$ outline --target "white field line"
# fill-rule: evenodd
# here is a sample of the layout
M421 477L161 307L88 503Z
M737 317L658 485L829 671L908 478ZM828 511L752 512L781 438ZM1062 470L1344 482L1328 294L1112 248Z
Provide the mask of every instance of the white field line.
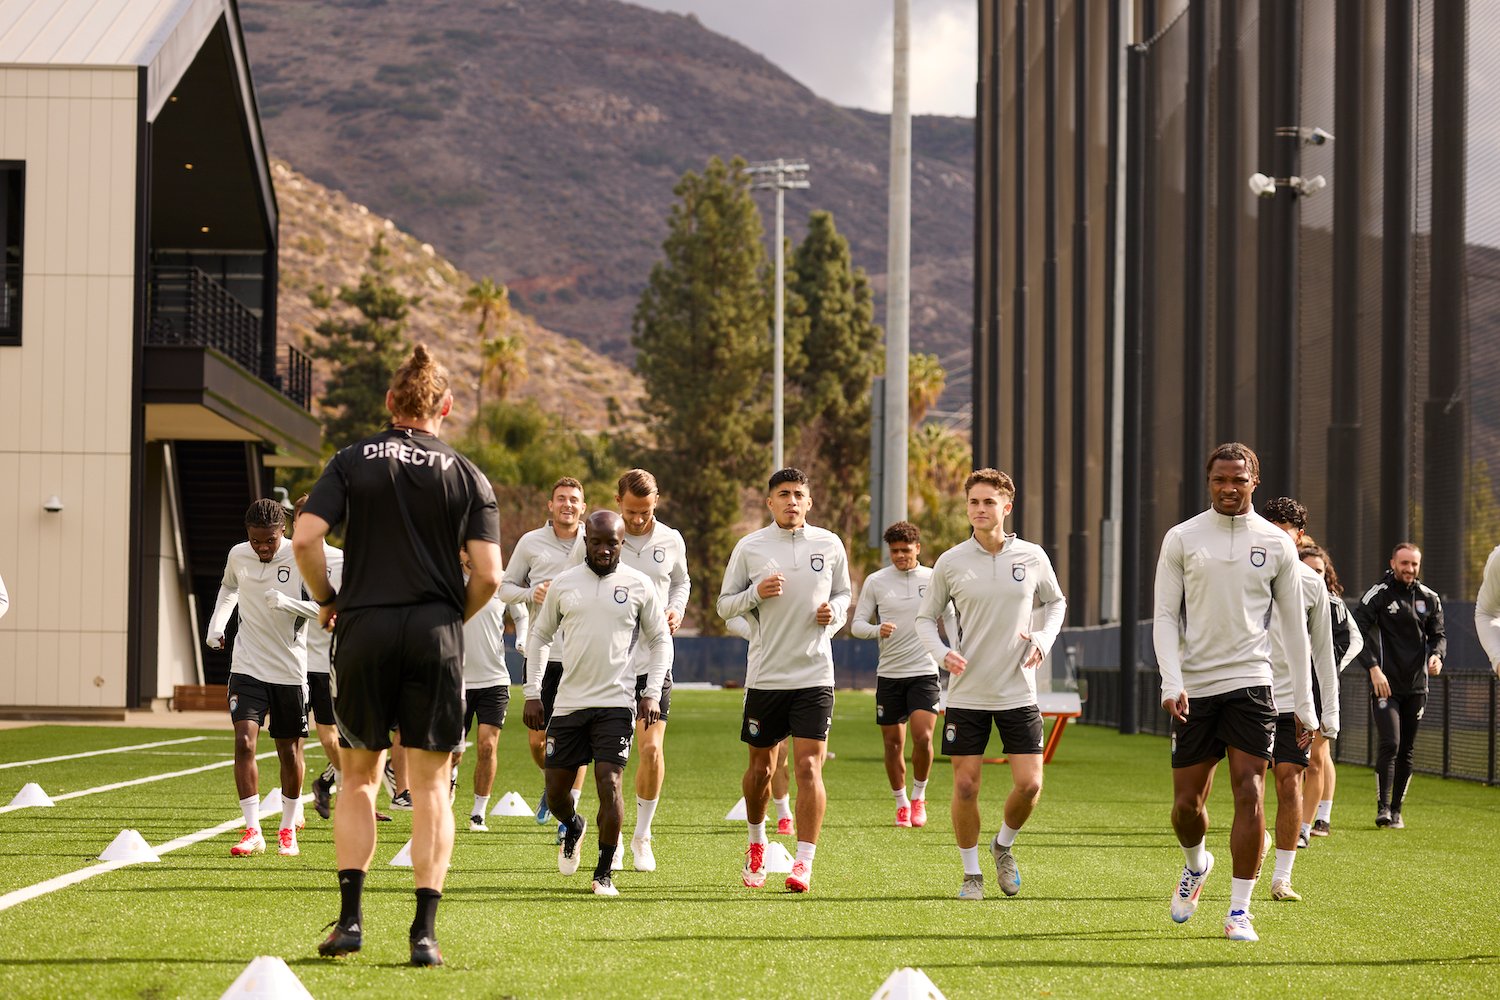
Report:
M100 750L29 760L0 763L0 769L5 769L78 759L88 757L177 745L206 740L207 736L192 737L104 749Z
M148 776L51 796L52 800L56 802L114 790L203 772L215 769L233 766L235 760L229 759L187 769ZM8 806L0 806L0 815L23 808L35 808L30 806ZM258 760L277 755L275 750L257 755L255 759Z
M125 861L103 862L38 883L0 896L0 911L102 874L139 862ZM243 821L242 816L231 820L175 839L154 848L156 854L161 855L240 828ZM280 807L262 813L262 816L274 816L281 812ZM260 757L273 755L273 752Z

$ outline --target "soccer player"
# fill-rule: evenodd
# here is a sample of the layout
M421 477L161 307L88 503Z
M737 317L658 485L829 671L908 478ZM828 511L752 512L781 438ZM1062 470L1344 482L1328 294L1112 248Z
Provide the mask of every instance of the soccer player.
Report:
M933 570L920 564L920 530L908 521L894 522L883 534L892 564L866 577L850 626L854 638L879 639L879 658L877 666L876 719L883 737L885 767L896 806L896 827L923 827L926 821L926 790L933 758L932 740L941 692L938 680L938 662L926 648L915 628L917 613L930 584ZM905 738L909 719L912 738L913 793L909 800L906 789ZM944 618L947 635L956 637L956 625L949 608Z
M1336 769L1332 758L1331 743L1321 732L1314 735L1309 765L1304 777L1303 800L1303 821L1298 843L1300 848L1308 846L1311 837L1327 837L1331 831L1331 814L1336 786ZM1323 548L1305 537L1298 549L1299 558L1322 578L1328 592L1334 653L1338 669L1340 673L1358 656L1363 646L1363 639L1342 599L1343 590L1330 556Z
M487 832L486 813L497 768L498 739L506 718L510 694L510 674L505 660L504 637L504 615L508 612L514 622L517 648L524 651L530 611L524 603L505 605L498 593L464 625L464 675L465 701L464 732L466 736L477 721L474 796L469 823L470 832ZM452 769L456 775L464 751L462 747L453 754ZM468 570L467 553L461 553L461 561Z
M586 508L582 486L576 478L564 477L554 482L548 503L549 520L543 526L522 535L513 551L500 586L500 596L506 604L529 604L532 613L539 610L552 579L579 561L583 539L579 527ZM562 668L564 636L559 633L550 652L541 689L541 697L546 715L550 716ZM529 747L534 764L545 772L543 730L529 729ZM535 817L538 824L546 823L549 817L545 787ZM580 798L585 772L580 768L574 782L572 795L575 805ZM565 831L559 826L559 840Z
M1497 675L1500 676L1500 545L1490 553L1485 564L1481 586L1476 598L1475 611L1475 627L1482 646ZM0 584L0 614L3 614L3 584Z
M1295 622L1278 622L1274 608L1271 626L1273 672L1275 676L1273 696L1278 711L1272 769L1278 795L1275 828L1276 859L1270 888L1274 901L1300 901L1300 895L1292 888L1291 875L1299 843L1303 809L1302 782L1310 763L1311 732L1299 731L1292 707L1295 696L1293 674L1307 671L1308 664L1289 661L1282 638L1284 631L1302 624L1308 637L1313 670L1310 680L1321 733L1325 740L1336 738L1339 720L1338 672L1334 654L1328 589L1321 576L1298 558L1297 568L1302 590L1302 616ZM1306 507L1290 497L1278 497L1266 504L1264 516L1298 545L1304 539L1307 520Z
M1379 739L1375 764L1378 786L1376 826L1403 829L1402 807L1412 772L1416 736L1425 708L1429 676L1438 676L1447 650L1442 608L1438 594L1418 581L1422 554L1413 542L1401 542L1393 549L1390 566L1382 580L1367 591L1353 610L1353 617L1362 630L1365 642L1361 657L1369 671L1373 716Z
M603 509L588 516L585 532L585 563L554 577L528 639L525 721L530 728L546 727L545 746L548 765L545 771L549 806L566 828L558 858L559 871L568 876L578 869L580 842L587 826L570 793L576 773L592 760L599 799L599 851L590 891L599 896L618 896L611 874L623 823L622 783L638 712L647 729L658 721L660 694L670 663L671 638L655 582L620 562L626 527L617 513ZM541 685L549 648L561 629L568 635L562 669L550 716L541 702ZM647 681L637 698L637 667L645 667Z
M777 818L775 833L781 836L793 835L793 816L790 799L791 780L788 763L790 736L780 741L772 752L772 775L769 788L770 801L776 810ZM736 616L725 621L726 630L731 634L749 641L753 635L750 623L746 618Z
M264 852L266 846L260 826L257 746L259 734L270 716L269 732L275 744L280 766L282 809L278 853L286 857L300 854L296 838L304 770L302 742L307 735L307 623L317 608L303 599L302 582L289 540L285 539L285 511L277 501L265 498L252 503L244 515L247 540L231 548L214 610L208 625L206 641L211 648L223 650L228 620L238 605L240 625L234 645L228 688L228 705L235 732L235 778L245 825L240 841L230 849L235 858Z
M320 628L314 627L307 630L307 674L311 711L319 741L328 762L323 772L312 784L315 808L321 818L330 819L331 795L339 783L340 767L337 726L333 710L330 675L332 635ZM324 554L330 586L337 592L342 582L343 552L324 540ZM293 521L294 526L308 499L304 494L295 503Z
M437 437L453 402L447 370L419 343L394 376L385 400L392 417L391 427L340 450L329 462L310 494L293 542L307 588L320 608L320 625L329 629L337 617L335 708L342 742L343 788L336 803L334 836L342 909L318 952L332 958L361 950L363 934L363 883L376 846L374 800L393 723L400 728L413 807L411 855L416 887L416 913L409 930L410 959L413 965L442 965L434 924L454 838L453 814L448 803L450 756L463 742L463 622L486 607L501 576L498 517L493 491L484 474ZM336 593L328 583L322 545L329 529L345 524L344 584ZM466 550L472 570L466 585L456 552Z
M817 843L827 804L822 771L833 706L833 668L831 638L847 617L851 595L846 552L839 536L805 522L813 501L806 474L788 467L771 475L767 503L775 523L740 538L731 555L716 606L721 618L746 617L751 630L741 736L748 747L749 764L742 781L750 837L741 879L748 888L765 884L765 816L776 745L791 735L793 768L797 785L796 857L785 883L790 892L809 891Z
M972 535L937 558L915 627L930 655L951 674L942 749L951 758L954 786L950 812L964 875L958 898L983 899L983 877L977 852L981 825L979 801L984 754L993 724L1001 736L1014 784L1005 802L1002 824L989 845L1000 888L1007 897L1019 893L1022 875L1011 851L1019 831L1034 810L1043 784L1043 724L1037 702L1035 670L1048 654L1063 623L1067 604L1045 550L1004 531L1004 521L1014 505L1015 487L1010 475L987 468L972 472L965 482L966 508ZM961 625L948 633L954 649L944 644L936 627L951 602Z
M1293 673L1293 709L1302 730L1318 729L1311 691L1310 657L1296 553L1289 537L1252 510L1253 491L1259 482L1259 459L1247 445L1236 442L1216 446L1206 464L1211 508L1169 530L1163 540L1156 573L1153 639L1161 676L1161 704L1172 717L1173 825L1186 861L1171 903L1171 918L1180 923L1192 918L1214 860L1204 844L1208 825L1206 802L1219 761L1228 756L1234 806L1231 842L1233 877L1225 934L1232 941L1258 941L1248 912L1264 849L1264 776L1275 744L1276 720L1269 630L1273 606L1282 630L1287 662L1304 666Z

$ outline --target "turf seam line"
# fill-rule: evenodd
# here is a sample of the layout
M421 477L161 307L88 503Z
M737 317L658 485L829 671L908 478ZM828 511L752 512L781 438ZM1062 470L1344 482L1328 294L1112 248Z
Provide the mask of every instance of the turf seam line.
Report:
M80 797L197 773L233 766L235 761L231 759L192 768L117 782L86 789L50 796L54 803ZM28 805L0 805L0 814L26 808L36 808ZM257 761L276 755L277 751L272 750L255 756Z
M205 735L105 749L29 760L0 763L0 769L5 769L71 760L95 756L189 743L209 739Z

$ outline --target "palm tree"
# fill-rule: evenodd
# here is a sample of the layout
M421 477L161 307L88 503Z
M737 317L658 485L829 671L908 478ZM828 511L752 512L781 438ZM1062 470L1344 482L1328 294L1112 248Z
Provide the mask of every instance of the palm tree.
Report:
M504 400L529 373L525 359L523 339L518 335L492 338L483 342L480 372L480 384L488 377L495 377L496 393L498 400Z
M478 313L476 334L481 350L479 376L476 383L476 403L474 420L478 421L482 404L482 391L486 366L483 356L491 324L503 323L509 316L508 288L502 283L498 284L489 278L483 278L467 290L461 308L464 313Z
M914 428L920 425L927 412L940 398L946 387L947 374L935 354L916 353L909 356L908 382L910 426Z

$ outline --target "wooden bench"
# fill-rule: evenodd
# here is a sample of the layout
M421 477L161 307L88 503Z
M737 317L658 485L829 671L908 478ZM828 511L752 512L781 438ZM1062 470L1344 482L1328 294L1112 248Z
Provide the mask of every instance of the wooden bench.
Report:
M1053 724L1044 744L1043 757L1044 764L1050 762L1070 720L1081 717L1081 699L1077 692L1038 692L1038 707L1045 723L1046 718L1053 718ZM988 764L1005 763L1006 757L987 758L983 761Z
M171 707L175 711L227 710L227 685L174 685Z

